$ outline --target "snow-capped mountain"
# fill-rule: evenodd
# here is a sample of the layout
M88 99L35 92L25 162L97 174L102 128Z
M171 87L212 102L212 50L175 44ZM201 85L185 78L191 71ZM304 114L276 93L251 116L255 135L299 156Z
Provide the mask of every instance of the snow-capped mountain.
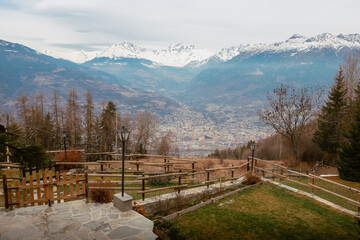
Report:
M91 60L94 59L97 55L101 53L101 51L84 51L84 50L68 52L63 52L51 50L40 50L39 52L46 55L59 59L62 59L69 60L76 63L83 63Z
M49 50L42 50L41 53L57 58L69 60L78 63L83 63L91 60L97 57L99 58L104 57L113 59L124 58L133 58L150 60L150 61L167 66L182 67L193 61L201 61L214 55L214 53L206 49L197 48L193 45L186 45L181 43L175 44L171 44L167 49L159 50L154 50L140 47L131 43L123 42L124 43L114 44L109 47L103 52L100 51L88 52L82 50L68 53L60 52Z
M264 52L283 52L287 51L302 52L312 51L314 49L331 48L337 51L346 48L360 48L360 34L336 35L328 33L324 33L313 37L307 37L297 34L294 35L285 41L269 44L249 44L230 47L221 49L217 54L209 50L195 47L194 45L186 45L182 43L174 44L170 45L167 49L157 50L143 48L131 43L125 42L114 44L109 47L104 51L95 51L91 52L82 50L67 53L50 50L44 50L39 52L56 58L60 58L72 61L78 63L83 63L98 57L104 57L113 59L124 58L130 58L145 59L166 66L183 67L189 64L193 67L198 67L203 65L214 59L225 62L240 54L245 54L249 56Z
M224 48L218 53L213 56L223 61L227 61L240 54L246 53L249 55L254 55L263 52L270 52L272 53L289 51L300 52L307 52L316 49L326 48L330 48L338 51L344 48L356 49L360 49L360 34L351 34L345 35L341 34L337 36L329 33L324 33L313 37L307 37L297 34L295 34L285 41L276 43L268 44L253 44L241 45L233 47L228 48Z
M167 49L159 50L153 50L139 47L131 43L124 42L119 44L115 44L111 46L102 53L96 57L106 57L115 59L118 58L131 58L146 59L163 65L177 67L182 67L193 61L201 61L210 57L215 53L205 49L196 48L194 45L186 45L181 43L175 44L171 44Z

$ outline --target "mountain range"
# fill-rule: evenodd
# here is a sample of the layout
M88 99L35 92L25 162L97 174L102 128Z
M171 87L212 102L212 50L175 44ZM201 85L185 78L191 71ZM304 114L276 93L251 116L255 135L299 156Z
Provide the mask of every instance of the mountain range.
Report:
M92 90L97 100L115 99L119 105L129 111L136 111L140 109L149 109L162 114L178 107L182 104L188 105L199 111L210 111L209 105L230 106L241 108L247 106L254 106L259 107L265 99L266 93L281 83L289 83L299 87L319 85L327 86L331 85L340 64L344 62L344 57L353 51L360 52L360 34L336 35L325 33L310 37L305 37L297 34L282 42L267 44L255 44L241 45L222 49L217 53L191 45L179 44L173 44L166 49L160 50L153 50L140 47L130 43L113 44L104 51L87 52L83 51L66 53L49 50L36 51L21 45L0 40L0 95L8 102L14 101L21 92L32 93L42 90L49 92L54 89L58 89L64 97L70 88L76 88L83 92L88 88Z

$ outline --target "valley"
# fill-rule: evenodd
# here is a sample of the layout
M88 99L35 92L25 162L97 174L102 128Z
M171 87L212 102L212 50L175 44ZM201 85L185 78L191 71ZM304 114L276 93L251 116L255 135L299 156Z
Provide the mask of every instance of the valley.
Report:
M134 115L138 112L149 111L155 114L159 119L159 136L171 132L173 140L182 156L193 155L202 157L217 148L223 149L267 136L272 132L259 121L256 111L266 102L266 94L271 91L280 84L289 84L299 87L308 87L319 86L327 88L331 85L338 68L347 54L354 51L360 52L360 34L336 35L326 33L311 37L294 35L285 41L271 44L252 44L235 46L223 49L216 53L190 45L174 44L163 50L154 50L143 48L131 43L114 44L102 51L62 53L50 50L37 51L22 45L0 40L0 95L3 110L14 109L16 100L22 92L30 96L42 91L47 99L51 99L55 89L64 103L70 89L76 89L81 100L88 88L93 94L95 105L100 106L103 101L113 101L123 116Z

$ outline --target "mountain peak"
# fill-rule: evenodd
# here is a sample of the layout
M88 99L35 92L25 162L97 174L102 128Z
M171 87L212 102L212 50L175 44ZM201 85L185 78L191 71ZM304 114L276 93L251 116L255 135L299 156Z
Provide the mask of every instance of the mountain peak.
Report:
M289 40L296 39L302 39L307 37L304 36L299 34L296 34L292 35L289 39Z
M187 45L183 43L179 43L175 44L171 44L168 48L168 50L173 51L179 51L190 50L195 49L195 46L193 45Z

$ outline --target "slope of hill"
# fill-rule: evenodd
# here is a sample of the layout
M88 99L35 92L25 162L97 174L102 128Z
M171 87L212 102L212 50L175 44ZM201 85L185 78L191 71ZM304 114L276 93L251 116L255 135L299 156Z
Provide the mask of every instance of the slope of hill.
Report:
M149 92L145 92L121 86L127 82L119 78L104 72L82 66L68 61L56 59L39 53L22 45L4 41L0 41L0 95L5 106L13 104L21 93L26 93L28 96L41 91L49 100L54 89L65 99L70 89L75 88L81 97L89 88L91 90L95 101L99 103L103 100L111 100L115 102L121 111L130 112L141 110L150 110L159 113L168 112L177 107L178 103L165 97L160 96Z

